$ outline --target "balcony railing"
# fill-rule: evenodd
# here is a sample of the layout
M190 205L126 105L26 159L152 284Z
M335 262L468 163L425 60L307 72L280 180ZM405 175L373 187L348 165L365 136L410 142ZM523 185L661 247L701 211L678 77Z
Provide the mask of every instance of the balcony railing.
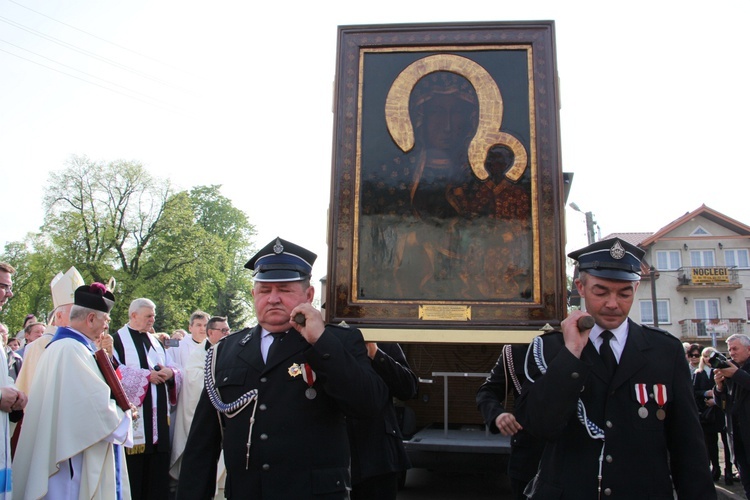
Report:
M737 267L721 266L707 266L703 267L682 267L677 270L678 281L677 290L679 291L711 288L738 289L742 287L739 278Z
M682 338L696 338L709 339L714 337L718 339L725 339L734 334L744 334L746 329L746 320L736 318L724 319L719 319L706 320L698 319L684 319L679 321Z

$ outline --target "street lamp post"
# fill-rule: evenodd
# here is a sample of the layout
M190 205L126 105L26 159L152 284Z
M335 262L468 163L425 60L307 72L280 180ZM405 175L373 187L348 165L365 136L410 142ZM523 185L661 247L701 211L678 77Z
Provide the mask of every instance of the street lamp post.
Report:
M596 240L595 227L595 223L592 211L584 212L574 203L570 203L569 207L576 211L584 214L586 221L587 234L588 244L593 244Z

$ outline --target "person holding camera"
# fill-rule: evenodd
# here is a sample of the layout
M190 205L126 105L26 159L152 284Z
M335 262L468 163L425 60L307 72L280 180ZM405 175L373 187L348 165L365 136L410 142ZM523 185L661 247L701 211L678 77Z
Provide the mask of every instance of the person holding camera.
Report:
M718 441L719 434L721 434L725 450L725 483L730 486L733 482L731 455L729 451L727 437L725 431L725 416L722 408L714 396L714 369L711 365L712 357L717 351L712 347L707 347L699 351L699 364L693 375L693 380L696 400L709 458L712 465L712 474L715 482L719 480L721 476Z
M734 461L739 471L740 477L746 496L750 499L750 396L750 341L750 337L743 334L733 334L726 341L731 359L731 364L724 356L717 352L711 355L710 360L711 366L715 368L714 373L715 386L714 395L719 402L723 403L726 410L727 432L734 448Z

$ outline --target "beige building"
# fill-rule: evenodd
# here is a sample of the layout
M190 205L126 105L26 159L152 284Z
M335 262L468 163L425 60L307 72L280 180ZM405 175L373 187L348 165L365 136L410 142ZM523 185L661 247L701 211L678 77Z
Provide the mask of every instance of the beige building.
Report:
M750 333L747 323L750 316L750 227L704 205L666 225L655 233L614 233L605 238L619 237L644 249L646 253L644 257L645 269L630 316L636 322L654 325L654 296L656 304L658 327L668 331L683 341L698 343L705 346L714 345L724 351L726 347L725 339L733 333ZM654 273L647 271L652 265Z

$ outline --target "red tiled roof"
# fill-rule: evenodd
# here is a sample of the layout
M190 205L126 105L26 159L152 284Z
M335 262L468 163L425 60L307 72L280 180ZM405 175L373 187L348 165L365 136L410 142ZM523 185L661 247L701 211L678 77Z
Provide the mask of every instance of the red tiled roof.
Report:
M651 236L654 233L648 232L628 232L624 233L611 233L602 239L608 239L616 237L631 244L638 246L640 242Z

